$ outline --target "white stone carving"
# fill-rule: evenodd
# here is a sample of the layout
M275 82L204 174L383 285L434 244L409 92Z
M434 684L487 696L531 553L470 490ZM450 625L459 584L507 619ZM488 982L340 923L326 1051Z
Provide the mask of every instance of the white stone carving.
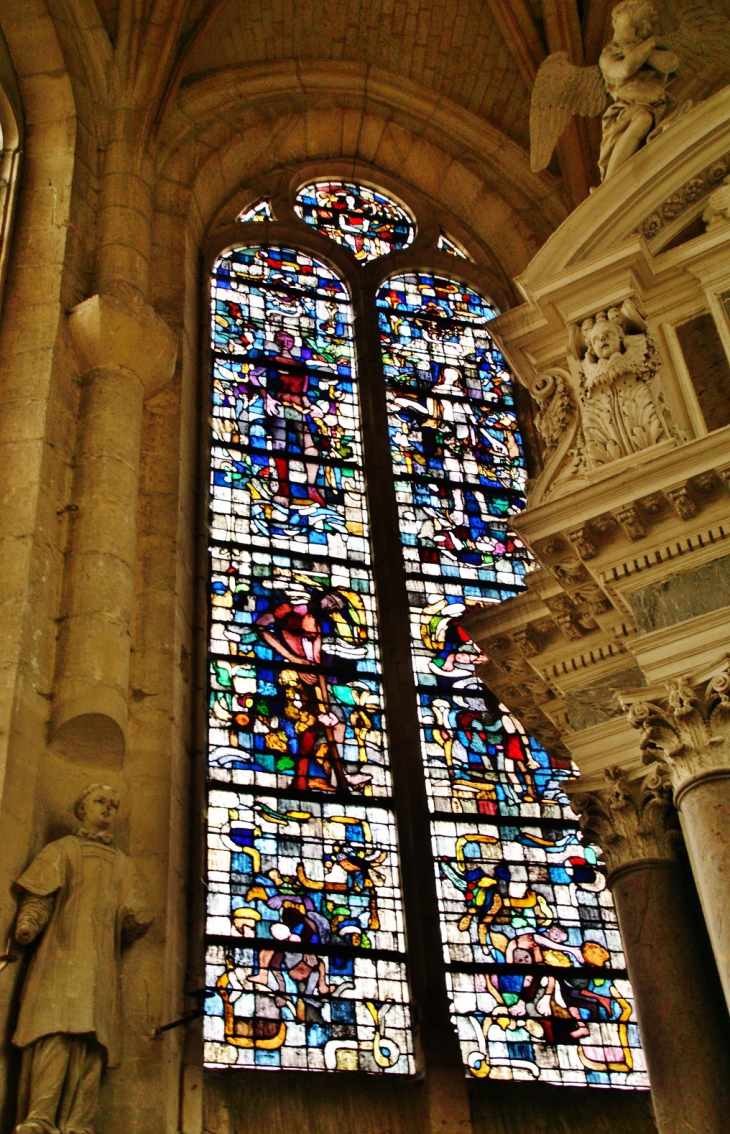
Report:
M667 765L675 792L692 776L730 767L730 660L726 658L707 685L703 694L697 692L684 680L668 682L666 707L653 702L637 702L624 707L630 724L641 732L640 746L645 763L660 760Z
M680 67L683 74L700 71L711 63L730 66L730 21L706 7L694 3L685 11L679 29L668 36L657 36L658 16L656 5L648 0L623 0L612 11L613 37L602 52L597 66L575 67L564 50L551 54L539 67L532 96L530 122L532 170L546 169L560 136L573 115L594 116L602 114L602 140L599 162L602 180L610 176L648 142L662 132L693 105L689 100L678 104L667 89Z
M537 375L530 385L530 393L538 404L539 409L535 419L535 427L548 452L557 448L564 436L570 422L577 411L569 390L570 374L559 369L554 369Z
M641 780L630 782L622 768L614 766L605 769L606 788L597 792L573 794L571 798L571 805L578 815L582 830L597 841L603 849L609 871L637 860L673 857L675 845L680 837L677 814L672 803L672 793L666 771L660 767Z
M574 348L580 359L580 402L586 462L590 470L648 448L668 438L669 434L660 416L650 383L657 373L661 362L653 340L646 332L644 321L631 304L625 303L620 307L612 307L582 321L580 328L573 328L572 337Z
M102 1067L119 1065L121 1053L121 951L123 943L133 941L146 933L153 920L138 898L134 870L128 857L112 845L112 829L120 801L117 792L105 785L92 784L80 795L74 810L80 824L75 833L48 844L16 882L22 897L14 936L24 946L43 934L23 986L19 1019L13 1042L24 1051L16 1134L45 1134L60 1129L68 1134L92 1134Z
M730 177L726 177L721 186L711 193L702 216L708 231L727 226L730 222Z

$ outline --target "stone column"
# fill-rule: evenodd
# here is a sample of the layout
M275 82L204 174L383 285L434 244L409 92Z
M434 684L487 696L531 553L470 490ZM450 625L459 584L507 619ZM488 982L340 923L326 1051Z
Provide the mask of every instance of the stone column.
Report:
M640 745L646 762L657 760L665 763L670 777L694 876L727 1003L730 1008L730 695L730 659L725 659L702 692L696 692L685 680L668 683L666 706L647 701L626 706L629 722L642 733Z
M595 793L574 795L572 804L580 816L582 829L602 846L609 870L608 883L614 897L652 1091L652 1100L659 1134L719 1134L726 1129L730 1092L730 1061L727 1054L727 1038L710 975L702 961L702 929L700 915L692 916L692 894L687 892L688 874L674 852L681 838L667 780L657 773L632 785L619 767L606 770L606 788Z
M143 404L170 380L176 363L177 347L173 333L147 304L97 294L78 305L69 315L69 330L85 375L73 500L71 553L64 597L52 723L52 742L58 751L82 762L101 762L110 767L122 763L126 725L130 650L130 632L136 551L136 518Z

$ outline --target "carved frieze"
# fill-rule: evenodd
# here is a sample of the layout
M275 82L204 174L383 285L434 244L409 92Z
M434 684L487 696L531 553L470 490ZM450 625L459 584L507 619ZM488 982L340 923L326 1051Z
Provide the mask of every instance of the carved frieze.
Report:
M598 549L589 527L585 524L566 532L567 536L570 542L577 552L581 559L586 560L594 558L598 554Z
M704 211L702 217L708 231L727 225L730 221L730 178L725 177L721 185L711 193Z
M723 181L730 168L730 153L714 160L698 174L689 179L642 222L640 230L646 239L651 240L659 234L661 230L702 198L706 196Z

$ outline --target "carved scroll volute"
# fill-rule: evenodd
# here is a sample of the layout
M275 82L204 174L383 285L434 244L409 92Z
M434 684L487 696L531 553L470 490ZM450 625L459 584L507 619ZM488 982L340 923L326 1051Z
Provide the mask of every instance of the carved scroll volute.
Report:
M552 494L557 483L581 461L579 431L580 420L577 405L573 393L573 379L568 369L552 368L536 375L528 384L528 388L538 407L534 425L545 449L545 466L530 493L529 505L534 507Z

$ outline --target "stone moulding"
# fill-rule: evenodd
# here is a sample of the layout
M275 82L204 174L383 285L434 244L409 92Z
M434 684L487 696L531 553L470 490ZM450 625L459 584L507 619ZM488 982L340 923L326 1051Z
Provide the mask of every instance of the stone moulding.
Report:
M703 169L688 179L674 192L663 201L637 228L647 240L652 241L660 234L663 229L683 215L720 185L730 171L730 152L713 160Z

